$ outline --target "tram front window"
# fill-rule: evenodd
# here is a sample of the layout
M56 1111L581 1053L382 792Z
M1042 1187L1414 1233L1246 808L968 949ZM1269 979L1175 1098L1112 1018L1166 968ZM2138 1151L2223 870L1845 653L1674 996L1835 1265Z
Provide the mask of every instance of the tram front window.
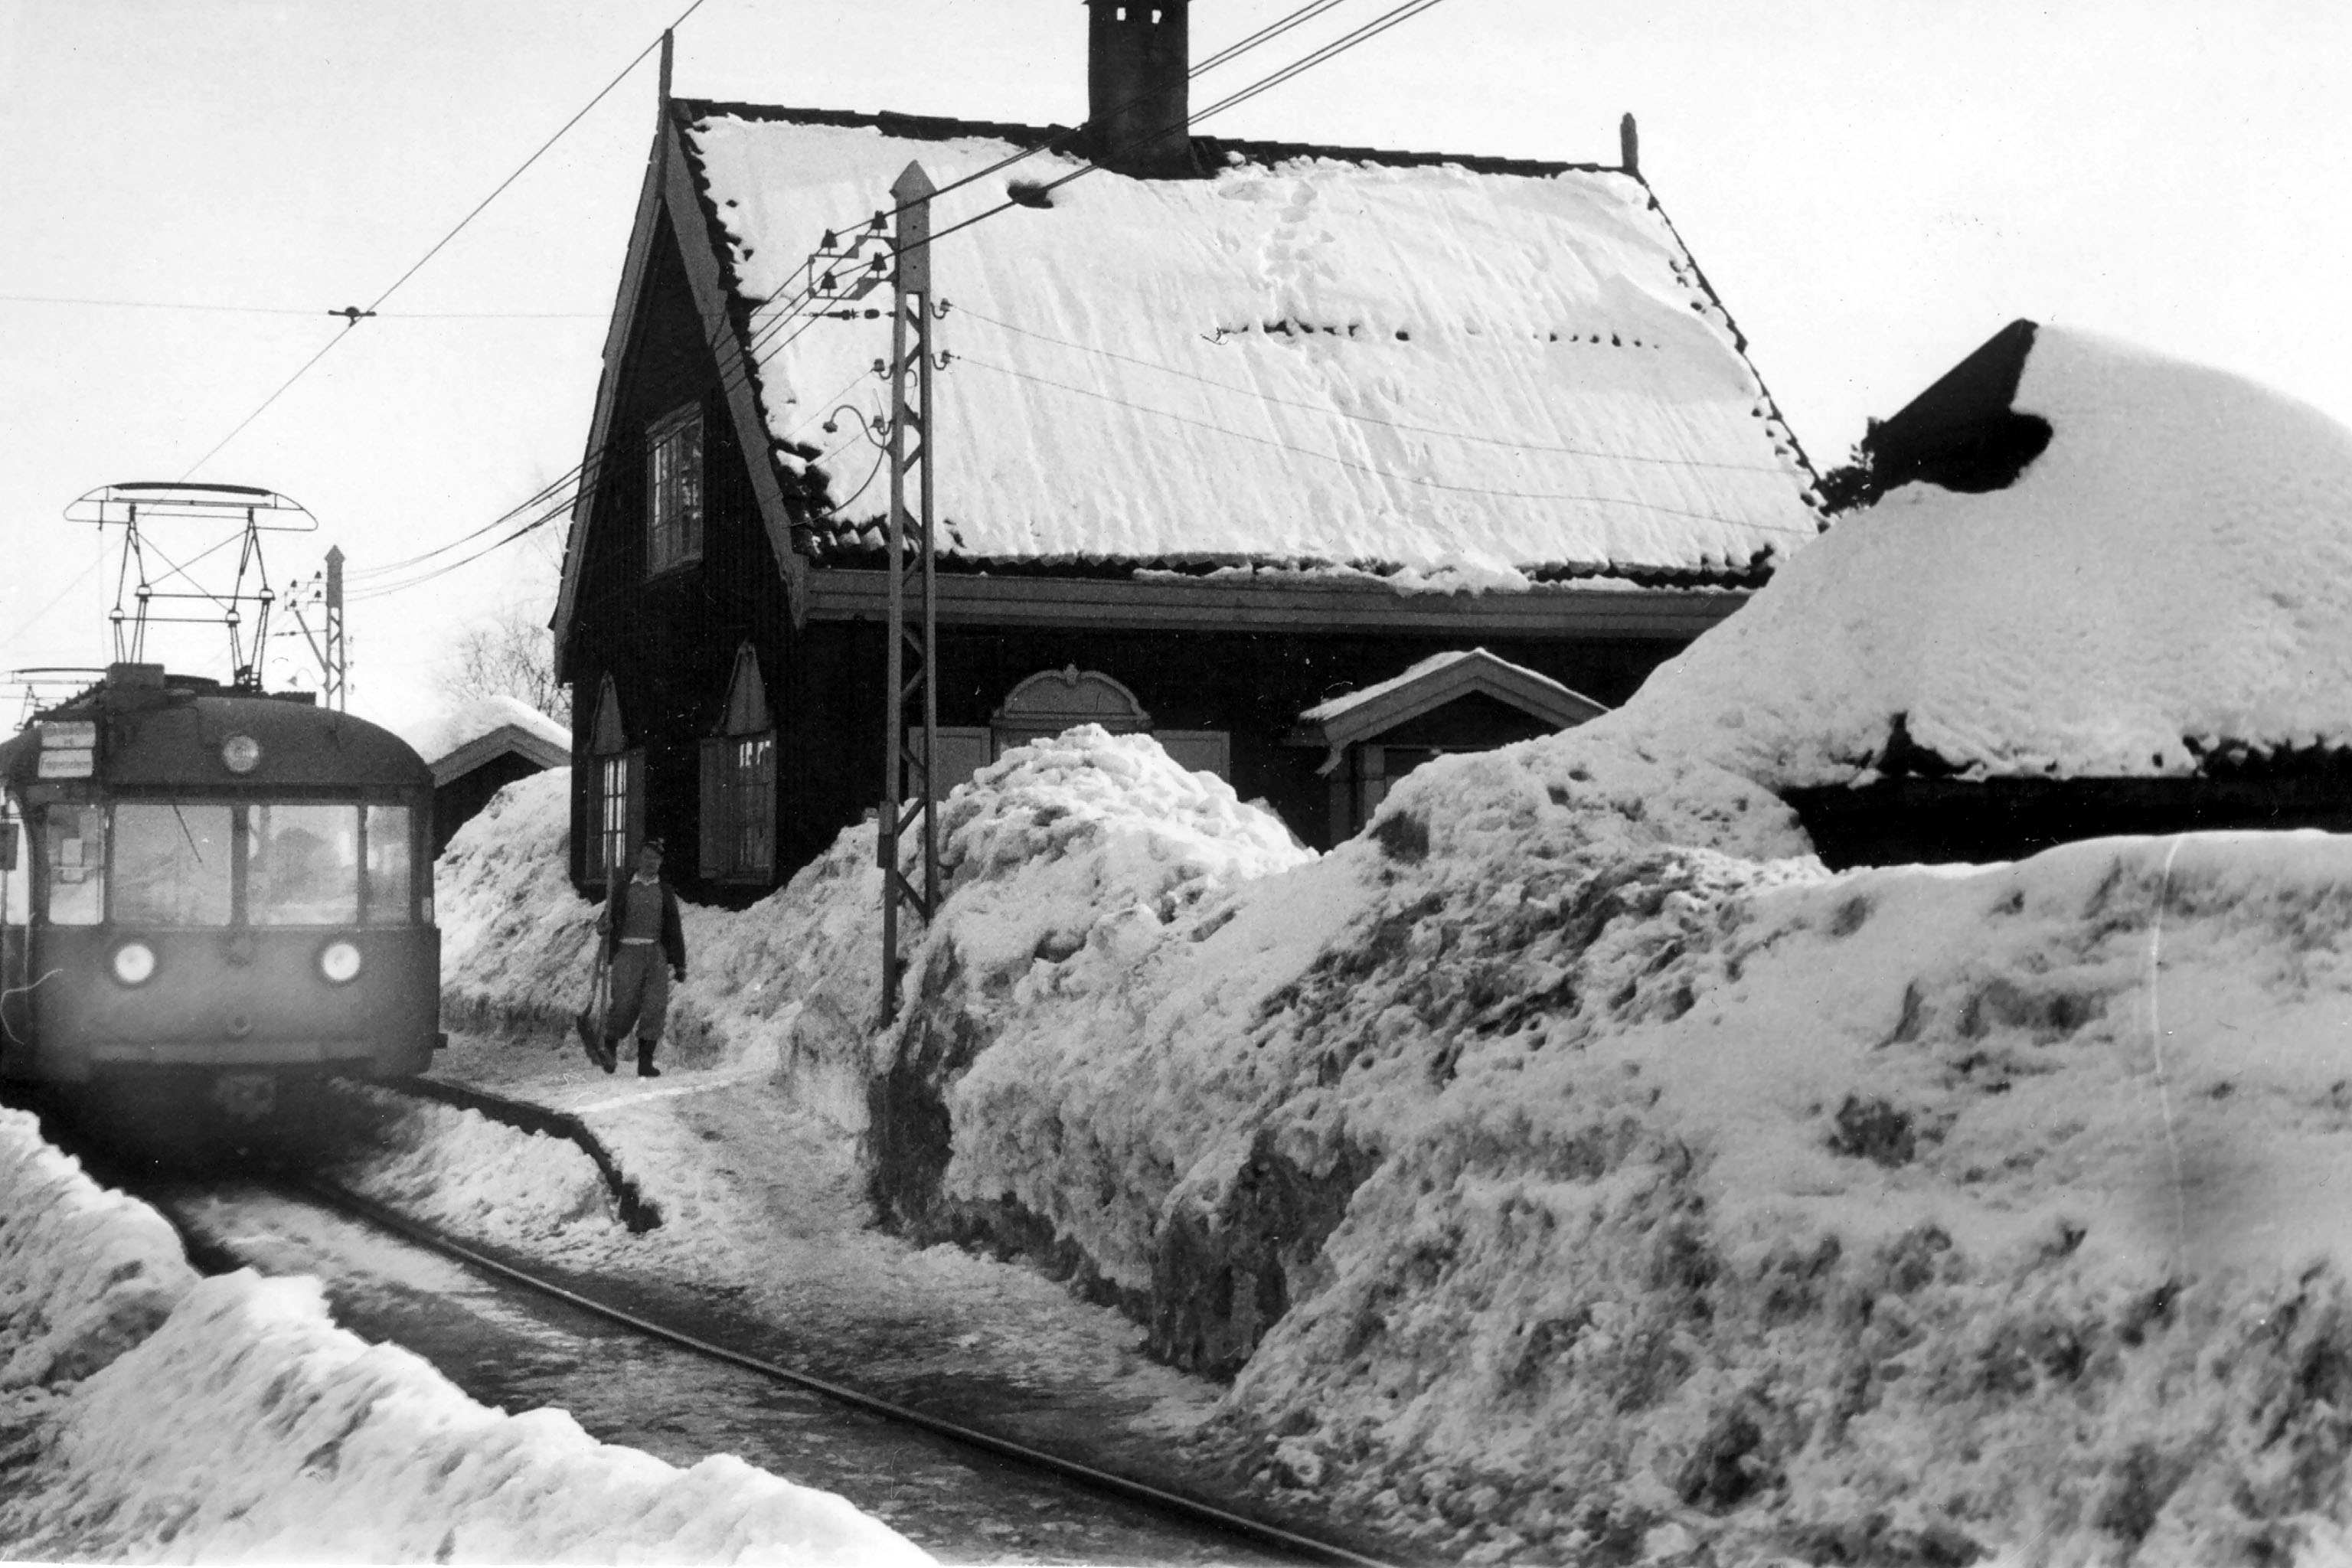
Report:
M226 805L125 803L116 806L112 867L114 881L113 919L118 922L190 926L226 926L231 913L231 808Z
M411 812L407 806L373 805L365 807L367 855L367 922L375 925L409 923L414 918Z
M359 809L356 805L286 803L250 807L247 877L247 921L255 925L320 925L353 923L358 918L360 873L358 846Z
M97 925L104 917L104 895L106 810L100 805L51 805L44 814L43 837L46 866L46 919L53 925Z

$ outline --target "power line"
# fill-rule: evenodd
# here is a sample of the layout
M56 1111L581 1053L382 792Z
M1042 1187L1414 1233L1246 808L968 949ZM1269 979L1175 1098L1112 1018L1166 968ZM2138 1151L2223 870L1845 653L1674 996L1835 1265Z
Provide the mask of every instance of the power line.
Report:
M321 315L342 315L341 311L324 311L315 309L173 301L36 295L0 294L0 302L97 308L318 318ZM463 320L467 321L552 320L609 319L610 311L554 312L551 311L458 311L438 312L409 311L362 312L394 321Z
M1283 17L1192 67L1187 75L1195 78L1333 8L1344 0L1315 0Z
M562 138L661 45L662 37L657 37L563 124L422 257L389 286L366 309L372 312L416 273ZM706 0L694 0L665 30L664 37L684 24Z
M1341 4L1345 0L1313 0L1188 69L1187 79L1192 79L1254 49L1297 26ZM931 201L1043 153L1055 151L1085 135L1089 126L1081 124L1039 143L1005 157L935 189L925 200ZM1113 105L1108 113L1115 114L1160 95L1160 89L1154 87ZM908 209L903 205L876 213L875 217L890 221ZM854 226L837 226L827 232L842 232ZM1187 122L1199 116L1188 116Z
M436 255L558 141L661 45L658 36L504 180L364 309L347 319L343 331L331 338L226 436L182 474L183 481L190 477L245 430L341 341L362 315L370 315ZM690 17L706 0L693 0L663 36Z
M1097 346L1077 343L999 320L967 305L956 304L958 312L1028 338L1123 362L1279 406L1412 433L1456 439L1522 451L1554 453L1634 463L1785 476L1790 470L1775 466L1610 451L1604 448L1541 442L1415 424L1289 398L1205 376L1150 360Z
M1406 0L1406 3L1295 62L1292 66L1228 97L1201 112L1200 119L1235 106L1364 43L1391 28L1432 10L1443 0Z
M1570 492L1522 491L1459 484L1398 472L1338 454L1236 430L1174 412L1136 404L1113 395L1016 371L968 354L959 354L957 363L1119 406L1233 438L1326 461L1383 479L1447 492L1504 499L1626 506L1660 513L1717 522L1727 526L1813 537L1818 531L1729 518L1716 513L1680 508L1635 498Z

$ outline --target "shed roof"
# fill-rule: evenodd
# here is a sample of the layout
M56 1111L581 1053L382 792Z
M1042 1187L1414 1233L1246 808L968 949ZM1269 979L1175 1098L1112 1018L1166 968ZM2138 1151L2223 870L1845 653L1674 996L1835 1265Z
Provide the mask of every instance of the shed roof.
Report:
M935 384L940 546L952 567L1116 563L1200 569L1242 564L1362 570L1474 588L1587 575L1744 584L1817 533L1810 469L1749 363L1736 330L1639 176L1611 169L1201 140L1211 178L1143 181L1103 171L948 235L943 231L1007 200L1008 181L1052 182L1083 164L1052 150L943 194L935 204L937 347L952 356ZM751 347L752 390L787 475L812 465L825 508L800 537L818 564L872 554L887 498L869 447L848 419L829 436L821 426L844 402L869 415L884 407L871 366L890 351L881 293L839 316L790 321L804 258L826 232L866 219L911 161L943 188L1060 134L1037 128L679 100L672 106L710 245Z
M1562 730L1585 722L1609 710L1606 706L1540 673L1501 658L1482 648L1443 652L1419 661L1396 677L1317 704L1302 711L1291 743L1329 746L1334 764L1342 748L1386 732L1409 721L1474 693L1490 697Z
M436 784L444 784L499 755L520 754L542 767L566 766L571 761L571 733L564 725L518 699L503 695L491 695L455 703L399 729L399 733L432 768Z

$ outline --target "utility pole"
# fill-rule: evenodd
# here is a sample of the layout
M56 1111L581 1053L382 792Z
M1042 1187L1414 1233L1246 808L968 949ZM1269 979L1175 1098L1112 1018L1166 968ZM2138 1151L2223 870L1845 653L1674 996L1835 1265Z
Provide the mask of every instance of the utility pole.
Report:
M901 966L898 955L899 910L904 907L927 922L940 900L933 767L937 752L936 639L933 514L930 198L937 189L919 163L910 163L890 191L897 204L891 376L894 401L887 458L890 472L885 777L878 819L878 858L884 879L881 1021L886 1026L896 1015ZM922 864L919 888L901 866L900 839L908 826L918 826ZM910 514L908 493L909 474L917 479L917 500Z
M343 589L343 555L339 547L331 544L325 557L326 565L324 598L325 632L324 679L323 705L337 711L347 711L347 645L345 636Z

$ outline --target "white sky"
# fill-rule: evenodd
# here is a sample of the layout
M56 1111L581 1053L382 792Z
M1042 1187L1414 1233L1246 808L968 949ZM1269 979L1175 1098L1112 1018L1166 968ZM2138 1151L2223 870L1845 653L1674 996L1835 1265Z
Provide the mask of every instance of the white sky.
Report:
M2352 262L2352 9L2330 4L1840 0L1593 5L1570 0L1453 0L1204 128L1234 135L1613 163L1621 111L1640 118L1644 172L1736 319L1797 435L1822 465L2000 324L2019 314L2088 326L2252 375L2352 422L2352 378L2334 307L2311 304ZM178 479L341 327L326 311L373 300L682 10L686 1L0 0L0 295L259 307L289 314L0 302L0 668L105 661L115 567L96 571L98 532L60 519L77 495L111 481ZM307 577L332 542L359 573L478 529L578 462L654 110L651 59L194 478L275 488L310 508L321 531L271 540L273 578ZM1084 115L1084 15L1076 0L707 0L679 33L675 89L686 96L1068 124ZM432 670L462 627L503 604L551 601L561 523L425 587L352 605L354 708L396 721L432 700ZM1213 98L1388 5L1355 1L1194 85ZM1195 58L1291 10L1297 0L1199 0ZM226 674L224 638L152 641L176 668ZM316 685L316 665L278 642L269 683ZM219 537L201 529L154 542L181 559ZM0 687L0 730L16 719L16 692Z

